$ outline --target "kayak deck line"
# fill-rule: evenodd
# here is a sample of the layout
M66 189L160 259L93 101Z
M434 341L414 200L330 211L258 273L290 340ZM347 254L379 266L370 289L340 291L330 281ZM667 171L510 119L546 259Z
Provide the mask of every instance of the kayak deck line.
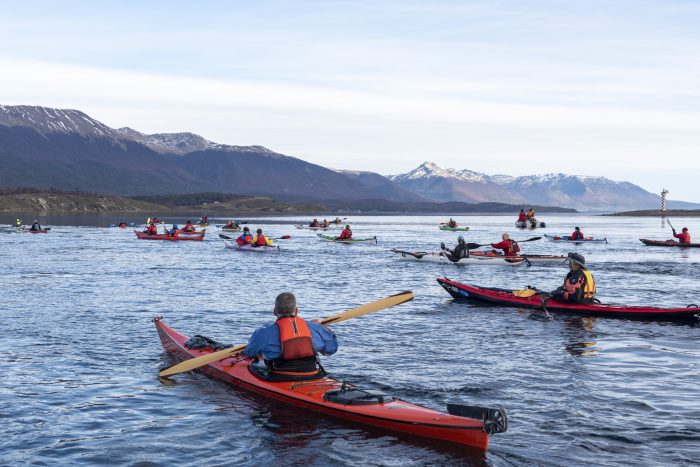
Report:
M483 414L483 420L438 411L391 397L388 401L364 405L344 404L325 400L327 392L342 386L361 389L327 377L317 380L298 382L271 382L257 377L248 367L251 359L244 357L214 362L199 368L208 376L225 381L252 392L299 407L367 425L376 428L455 443L487 451L489 433L498 433L506 430L507 424L505 413L502 409L492 409L465 406L466 413L474 413ZM187 349L184 345L187 337L169 328L158 319L154 319L163 348L169 353L183 360L207 354L208 350Z

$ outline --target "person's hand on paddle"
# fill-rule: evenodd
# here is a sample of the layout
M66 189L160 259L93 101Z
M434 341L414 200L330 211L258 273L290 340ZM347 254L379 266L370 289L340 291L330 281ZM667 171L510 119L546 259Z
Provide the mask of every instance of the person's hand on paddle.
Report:
M446 250L446 248L444 242L441 242L440 246L441 248L441 250Z

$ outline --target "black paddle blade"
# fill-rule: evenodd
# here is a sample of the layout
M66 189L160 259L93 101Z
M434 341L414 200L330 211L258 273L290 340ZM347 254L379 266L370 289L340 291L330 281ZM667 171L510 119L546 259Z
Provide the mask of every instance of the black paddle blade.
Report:
M219 236L221 238L227 240L232 240L233 238L231 237L220 233Z
M469 250L479 248L483 246L487 246L489 245L485 245L473 243L467 243L466 245Z
M473 419L482 420L484 423L484 431L490 434L507 432L507 415L504 408L489 408L450 403L447 403L447 409L449 414Z

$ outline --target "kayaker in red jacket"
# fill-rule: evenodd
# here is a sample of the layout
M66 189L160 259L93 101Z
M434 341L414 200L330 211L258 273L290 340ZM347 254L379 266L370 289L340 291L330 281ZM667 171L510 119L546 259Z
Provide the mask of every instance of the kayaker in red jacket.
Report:
M518 215L518 222L526 222L527 218L524 209L521 209L520 213Z
M191 220L187 220L187 222L185 226L184 226L182 230L185 232L194 232L196 231L196 227L191 223Z
M256 232L256 236L252 238L252 245L256 247L263 246L271 246L273 243L271 239L269 239L263 235L263 231L259 228Z
M508 233L504 233L502 236L502 241L498 243L492 243L491 246L496 249L500 249L503 250L505 256L516 256L520 249L518 243L510 239Z
M574 303L592 303L595 297L596 291L595 281L592 274L585 267L585 258L581 255L577 253L569 253L568 258L570 270L565 279L564 284L550 294L555 300Z
M580 240L584 239L584 235L581 231L579 226L575 227L575 231L572 233L568 239L571 240Z
M350 228L350 224L346 225L344 229L338 237L335 238L338 240L348 240L352 239L352 232Z
M447 224L448 227L450 228L454 228L458 227L458 225L456 221L451 218L450 218Z
M151 222L144 231L146 233L150 235L154 235L158 233L157 228L157 227L153 221L151 221Z
M260 328L253 333L244 351L245 356L258 359L250 367L256 375L274 381L287 381L317 379L326 376L316 354L331 355L337 351L338 345L335 334L320 323L299 318L295 295L286 291L278 295L275 301L274 313L276 317L276 322Z
M309 227L319 227L319 223L317 219L315 217L312 222L309 225Z
M244 227L243 232L236 240L236 243L239 245L252 244L253 240L253 237L250 232L248 227Z
M690 244L691 242L691 237L687 227L683 227L682 229L682 233L678 234L673 228L673 236L678 239L679 239L679 243L684 244Z

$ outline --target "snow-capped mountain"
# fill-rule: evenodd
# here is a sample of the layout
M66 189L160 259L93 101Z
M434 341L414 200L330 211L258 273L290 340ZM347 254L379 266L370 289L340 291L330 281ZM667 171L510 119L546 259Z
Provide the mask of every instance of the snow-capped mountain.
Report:
M78 134L85 137L106 137L110 138L115 136L114 130L80 111L71 109L59 109L37 106L29 106L25 105L13 106L0 105L0 125L11 127L16 126L31 128L41 134L53 133L72 134Z
M408 173L388 177L404 187L432 200L472 202L477 201L488 201L569 207L582 211L598 211L644 209L653 209L660 207L660 196L649 192L629 182L612 180L601 176L570 175L561 173L554 173L516 177L502 174L492 176L468 170L444 169L431 162L426 162ZM669 202L669 206L691 208L693 203L677 202Z

